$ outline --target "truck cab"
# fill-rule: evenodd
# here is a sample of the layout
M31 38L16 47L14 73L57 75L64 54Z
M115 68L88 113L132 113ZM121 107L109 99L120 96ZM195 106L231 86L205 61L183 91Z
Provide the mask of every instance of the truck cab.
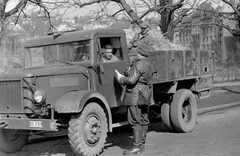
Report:
M127 52L127 48L125 32L119 29L97 29L92 30L52 33L46 36L27 41L25 47L25 67L21 69L17 69L9 71L5 71L0 77L1 84L0 89L1 90L0 123L1 150L8 153L20 150L26 143L30 131L57 131L61 128L70 126L69 131L74 127L76 123L71 123L77 119L78 124L86 128L79 137L85 137L85 141L84 145L92 144L96 146L93 151L99 153L104 145L106 137L108 131L112 131L112 115L114 115L110 109L121 108L122 103L121 100L123 88L117 82L114 76L114 69L124 72L126 66L129 62L129 57ZM106 53L103 47L107 44L112 45L113 49L113 53L119 61L103 63L103 58ZM13 147L14 142L9 142L7 137L3 137L7 134L13 135L18 134L15 139L22 143ZM83 119L79 119L80 114ZM71 138L72 141L77 138Z

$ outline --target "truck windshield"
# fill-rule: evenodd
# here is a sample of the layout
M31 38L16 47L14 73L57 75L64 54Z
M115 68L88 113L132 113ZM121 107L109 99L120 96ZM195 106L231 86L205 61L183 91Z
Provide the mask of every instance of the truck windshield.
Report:
M29 48L26 50L25 59L25 67L33 67L49 65L64 64L72 64L68 62L89 62L91 58L90 53L90 40L86 40L84 41L80 41L55 45L45 46L39 47Z

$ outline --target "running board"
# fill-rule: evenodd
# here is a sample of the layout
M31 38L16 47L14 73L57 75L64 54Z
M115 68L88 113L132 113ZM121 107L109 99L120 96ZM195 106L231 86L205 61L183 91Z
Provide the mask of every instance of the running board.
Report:
M125 122L120 122L112 124L112 128L114 128L124 126L129 124L129 122L127 121L123 121Z

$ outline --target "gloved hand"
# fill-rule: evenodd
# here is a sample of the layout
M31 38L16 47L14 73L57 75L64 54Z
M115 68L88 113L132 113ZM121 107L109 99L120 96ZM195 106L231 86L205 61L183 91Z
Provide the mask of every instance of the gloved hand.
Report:
M133 46L133 44L131 43L128 44L128 49L131 49Z
M121 78L124 77L125 77L125 76L118 72L119 71L115 69L116 77L119 82Z

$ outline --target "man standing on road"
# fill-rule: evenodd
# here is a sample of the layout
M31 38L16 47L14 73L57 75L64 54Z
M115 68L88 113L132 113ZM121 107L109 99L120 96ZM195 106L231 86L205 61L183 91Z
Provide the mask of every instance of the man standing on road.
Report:
M134 145L130 150L126 150L122 153L125 155L141 153L145 150L145 143L148 126L149 122L148 115L151 93L152 93L151 89L151 85L149 83L152 78L153 72L153 67L151 63L146 59L150 55L150 51L147 45L139 42L137 49L137 59L134 61L132 66L126 77L121 74L116 70L117 75L117 79L119 83L126 86L126 93L123 101L126 106L127 104L127 109L128 121L133 129Z
M128 47L129 51L130 57L133 58L131 61L136 57L137 53L136 49L138 44L138 43L142 43L147 45L150 49L151 50L149 51L154 50L153 45L154 43L153 38L149 32L149 24L145 22L141 23L139 25L140 29L141 27L141 31L140 33L136 33L133 37L129 43Z

